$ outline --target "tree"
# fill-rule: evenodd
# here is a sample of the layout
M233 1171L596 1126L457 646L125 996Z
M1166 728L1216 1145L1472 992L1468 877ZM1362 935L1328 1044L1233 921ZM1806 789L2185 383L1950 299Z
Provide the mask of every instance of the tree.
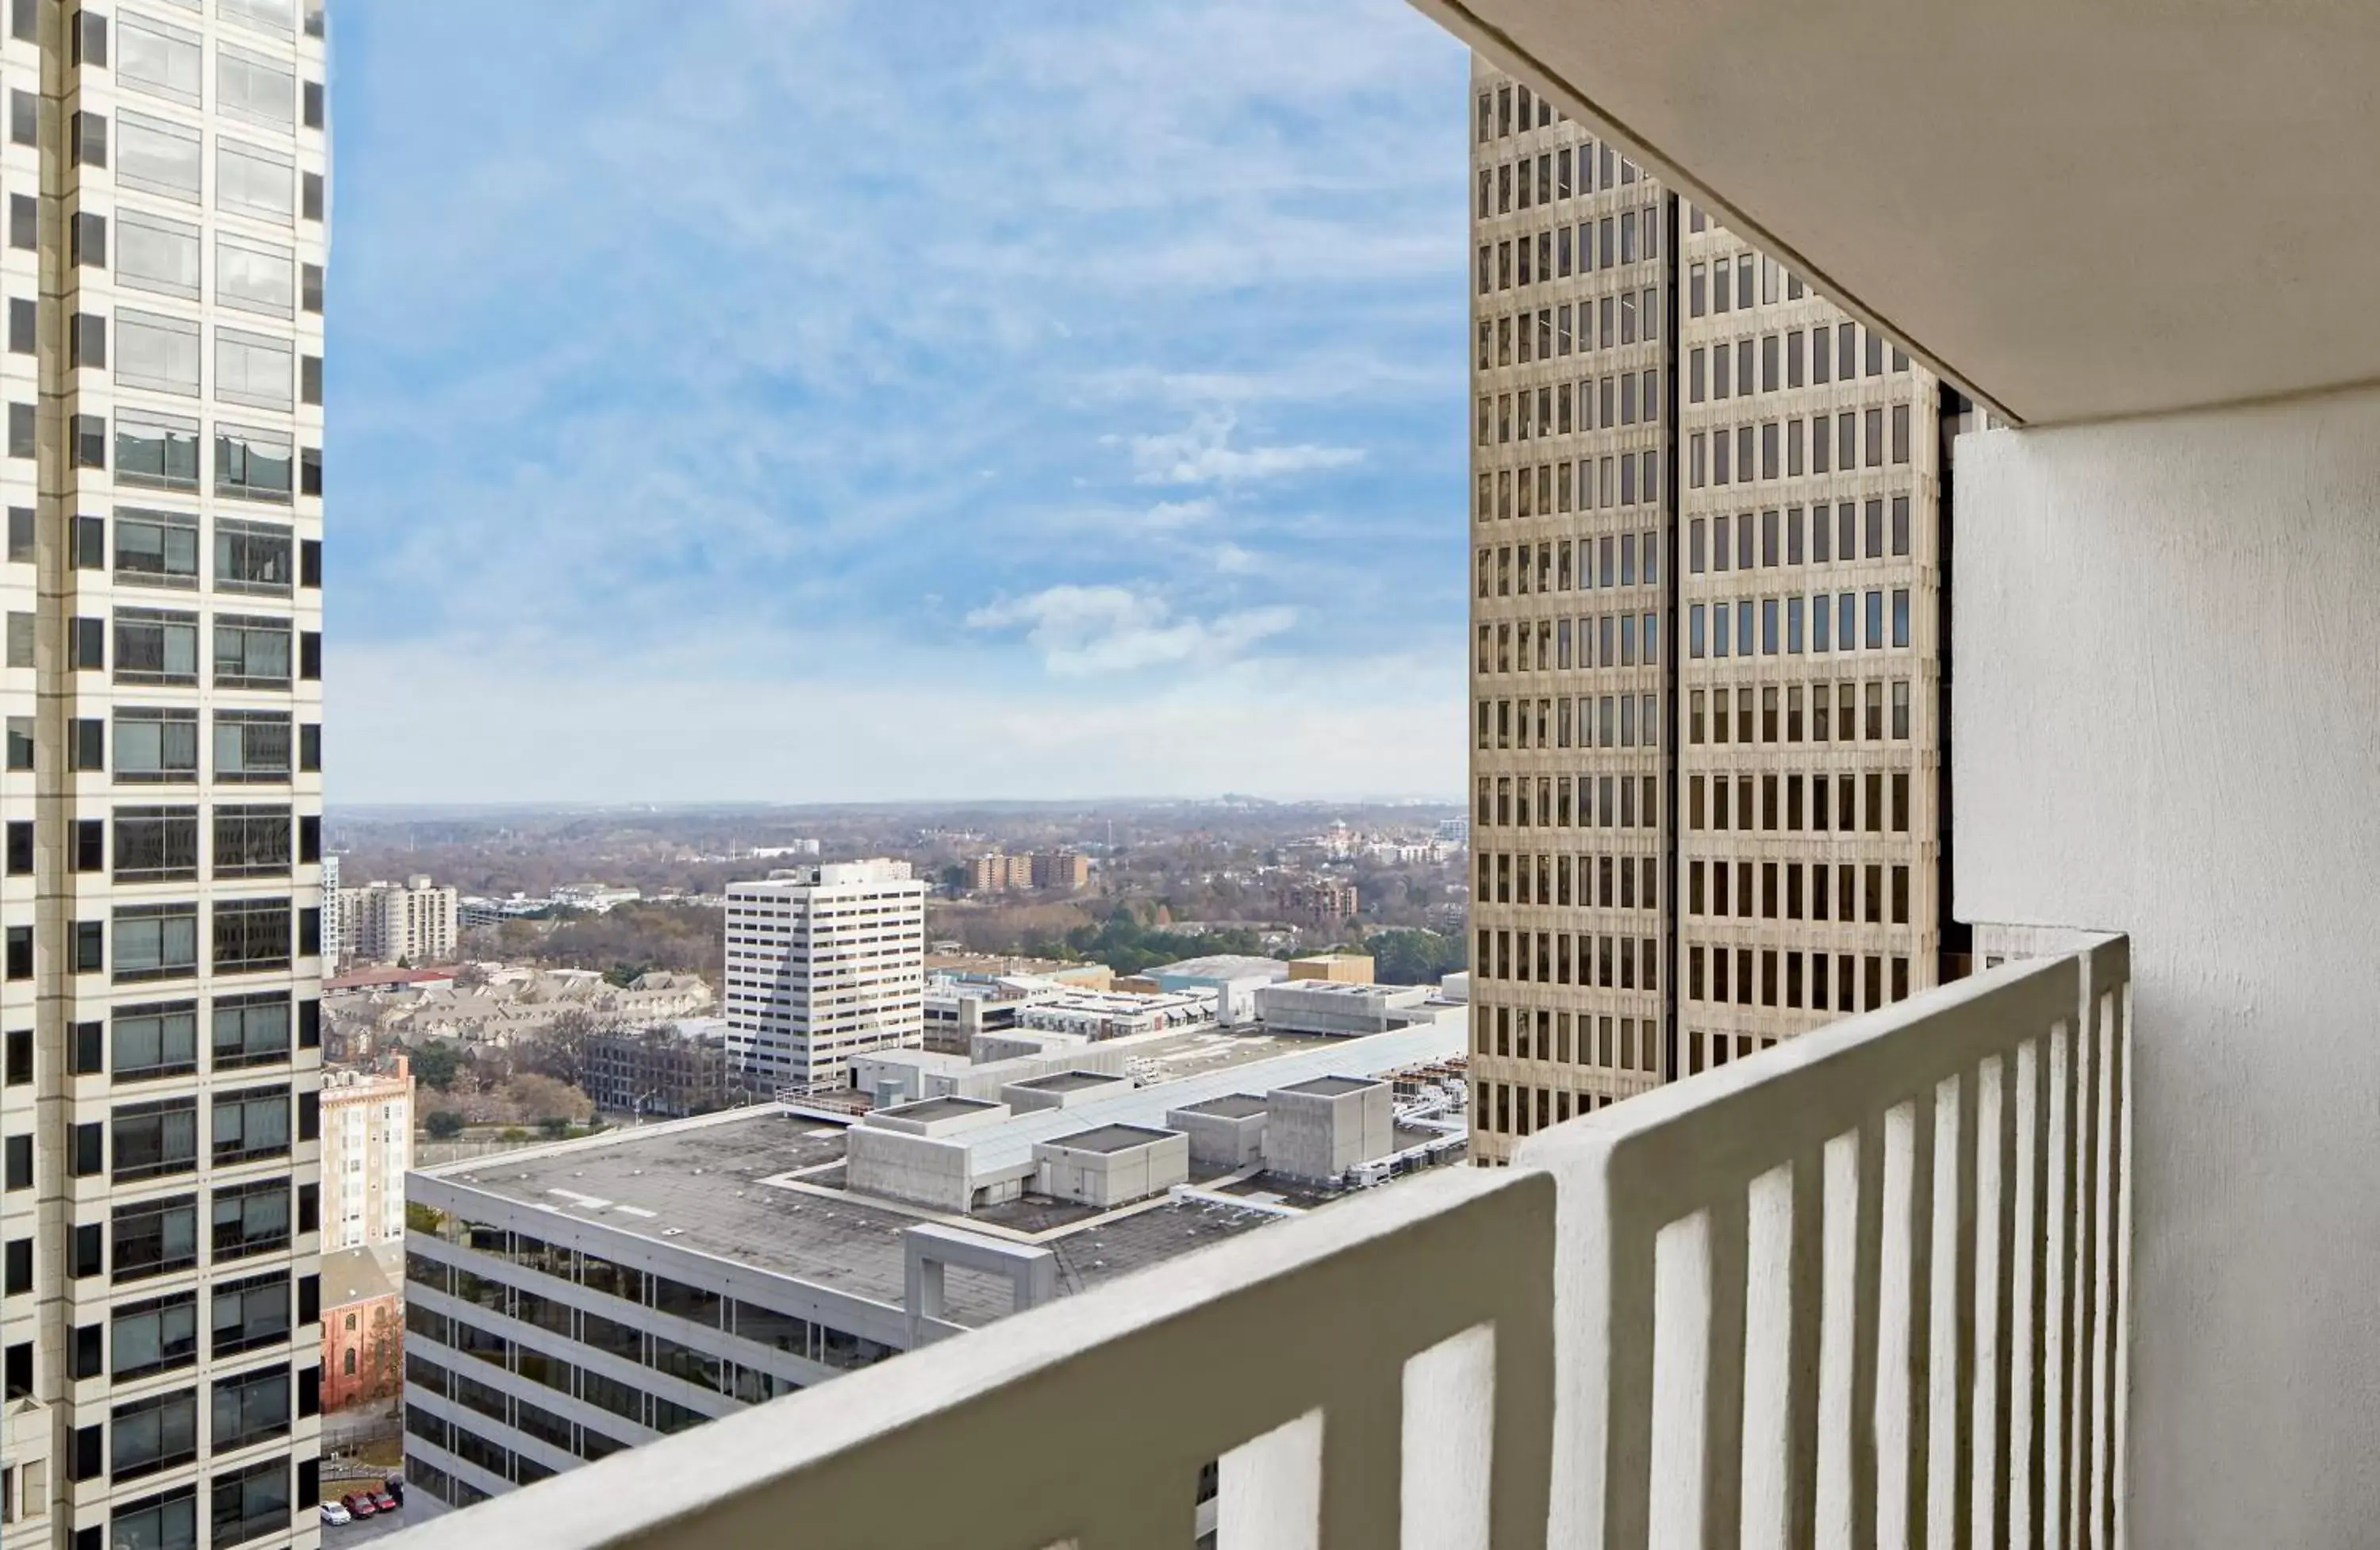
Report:
M524 1036L516 1047L516 1062L522 1069L572 1086L584 1086L589 1044L602 1026L583 1006L567 1006L558 1012L539 1034Z
M1433 983L1445 974L1466 967L1468 942L1462 934L1443 935L1432 931L1399 928L1376 932L1369 937L1366 948L1375 960L1375 975L1381 983L1406 985Z
M566 1116L552 1115L539 1120L540 1132L548 1139L564 1139L570 1127L570 1120Z
M488 974L476 963L466 962L455 970L454 977L455 987L459 990L477 990L485 987L489 982Z
M460 1113L451 1110L438 1110L428 1114L425 1124L428 1133L434 1140L451 1139L460 1134L466 1127L466 1121Z
M401 1318L384 1303L375 1307L361 1347L359 1392L365 1399L382 1401L393 1398L402 1387L403 1357L402 1353L403 1326Z
M431 1041L419 1046L410 1052L410 1071L422 1085L443 1092L451 1090L461 1063L461 1057L455 1045L450 1041Z

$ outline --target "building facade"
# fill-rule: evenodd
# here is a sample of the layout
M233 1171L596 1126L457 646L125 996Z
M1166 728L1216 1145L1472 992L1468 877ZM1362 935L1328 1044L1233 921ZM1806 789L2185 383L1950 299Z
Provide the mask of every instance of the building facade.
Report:
M461 916L457 890L435 885L430 877L418 875L398 883L377 881L341 892L339 904L346 951L355 962L419 964L449 962L455 956Z
M5 1545L314 1544L318 1441L319 1058L323 282L328 243L324 33L319 4L283 0L95 9L17 0L0 41L10 128L0 160L8 225L0 261L9 332L0 376L8 425L0 500L6 505L4 709L5 975L0 975L6 1193L0 1193L6 1431Z
M378 1249L358 1248L325 1252L322 1257L322 1408L326 1413L386 1401L400 1395L403 1387L403 1340L405 1315L402 1283L389 1273L392 1265L402 1265L401 1249L386 1243Z
M912 878L908 863L879 859L807 867L789 877L730 885L725 915L727 1050L754 1090L842 1086L850 1056L883 1047L922 1047L926 884Z
M322 1088L322 1251L328 1253L403 1240L404 1176L413 1164L415 1084L407 1057L398 1056L385 1071L326 1071Z
M322 904L322 961L326 974L335 974L347 953L344 910L342 906L338 855L325 854L321 864L321 883Z
M707 1113L728 1107L741 1091L727 1048L727 1023L720 1018L691 1018L637 1029L606 1029L587 1037L585 1089L599 1109L674 1118Z
M1475 62L1471 98L1473 245L1472 698L1475 1157L1493 1163L1536 1129L1937 983L1947 955L1942 930L1942 423L1958 396L1598 137L1485 62Z

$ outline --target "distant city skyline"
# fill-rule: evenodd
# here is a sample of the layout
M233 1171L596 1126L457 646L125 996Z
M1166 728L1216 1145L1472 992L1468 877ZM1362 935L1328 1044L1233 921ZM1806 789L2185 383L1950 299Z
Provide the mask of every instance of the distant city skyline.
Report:
M1464 188L1451 105L1464 101L1464 51L1398 0L1335 0L1311 6L1064 4L997 18L955 3L892 16L853 6L706 5L667 30L615 0L496 8L427 0L342 13L334 43L341 103L330 387L343 505L328 556L341 588L327 643L334 802L813 801L1374 792L1452 797L1463 789Z

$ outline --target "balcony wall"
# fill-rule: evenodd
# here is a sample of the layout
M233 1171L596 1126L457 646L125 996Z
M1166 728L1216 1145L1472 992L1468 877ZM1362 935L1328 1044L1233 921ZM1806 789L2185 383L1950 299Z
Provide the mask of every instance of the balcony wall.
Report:
M2132 939L2141 1040L2131 1467L2133 1542L2145 1546L2370 1545L2380 1520L2380 1196L2372 1182L2380 1120L2380 393L2365 392L2148 420L1967 436L1957 446L1955 663L1956 912L1961 919L2091 926L2120 922Z
M1133 1550L1190 1542L1203 1468L1217 1462L1219 1550L1572 1550L1652 1544L2120 1544L2131 1018L2125 941L2114 937L1932 991L1532 1137L1513 1168L1459 1169L1400 1183L501 1497L414 1532L407 1548L637 1546L650 1550L967 1544L988 1550Z

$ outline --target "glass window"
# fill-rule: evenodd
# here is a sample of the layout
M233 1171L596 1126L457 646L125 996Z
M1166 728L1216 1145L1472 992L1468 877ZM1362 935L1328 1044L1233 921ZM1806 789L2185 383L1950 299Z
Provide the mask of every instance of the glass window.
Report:
M185 1097L116 1107L111 1115L110 1131L113 1180L120 1182L194 1170L198 1160L196 1098Z
M197 1550L195 1487L188 1485L125 1505L110 1513L106 1533L109 1550Z
M287 433L227 425L217 426L215 470L216 494L286 503L292 496L292 442Z
M117 983L194 975L197 969L198 918L195 902L116 906L113 918L113 977Z
M192 684L197 683L198 615L148 609L119 609L115 612L115 683L126 684Z
M291 627L288 619L217 614L213 628L213 681L216 687L243 688L285 688L291 681Z
M193 299L200 295L200 248L199 228L142 212L119 210L116 215L115 278L125 287Z
M214 1068L220 1070L286 1060L291 1047L289 993L276 991L215 998L212 1010L212 1058Z
M264 149L227 139L217 139L215 205L217 210L289 224L295 217L295 167L289 160Z
M209 1489L212 1550L226 1550L230 1546L285 1532L290 1527L293 1504L288 1459L278 1458L213 1477Z
M116 481L121 484L151 486L170 489L197 490L199 478L199 422L192 418L128 411L117 414L115 426Z
M249 1089L214 1096L212 1118L212 1156L216 1164L237 1163L260 1157L287 1155L290 1145L290 1100L286 1087Z
M276 1180L215 1191L211 1205L212 1253L218 1261L282 1250L287 1245L290 1234L289 1186L285 1181Z
M283 318L293 317L297 300L296 260L291 250L226 234L219 234L216 240L215 297L219 303L236 309Z
M215 1382L212 1388L210 1447L217 1454L287 1432L291 1412L290 1377L287 1366L276 1366Z
M217 48L217 109L273 127L287 128L295 127L295 76L288 66L225 43Z
M118 1081L185 1073L196 1070L196 1002L190 1001L137 1004L118 1008L111 1014L111 1072Z
M197 710L193 709L137 708L118 710L115 718L115 778L118 783L175 783L195 781L199 774ZM279 779L286 780L287 715L282 714L280 720L284 756ZM219 721L233 712L217 713Z
M186 321L128 309L120 309L116 315L116 351L113 377L118 385L195 397L200 390L200 335L197 324Z
M286 899L217 901L212 909L213 941L212 964L218 973L245 972L269 968L286 968L292 955L290 903Z
M295 349L292 342L225 328L216 329L214 398L221 402L283 410L294 407Z
M111 1376L120 1381L188 1365L196 1362L198 1348L196 1293L185 1291L118 1306L112 1314L109 1338Z
M199 584L199 519L195 515L119 507L115 510L115 579L120 584L194 589Z
M169 1273L197 1263L197 1197L187 1194L115 1208L112 1215L110 1265L112 1280L121 1283Z
M195 879L198 864L198 815L196 807L139 807L115 808L114 821L113 878L119 882Z
M190 1460L197 1452L197 1398L195 1390L186 1388L115 1406L110 1413L110 1475L116 1482L136 1479Z
M213 811L212 875L217 878L287 875L291 866L291 809L285 805L218 805Z
M282 37L290 36L294 23L294 0L217 0L217 12L220 17L261 31Z
M118 183L141 190L195 203L201 198L200 135L198 130L127 111L118 116L118 148L115 173Z
M213 720L215 779L227 782L280 783L289 781L291 717L285 712L250 711L217 711Z
M197 107L202 101L201 42L198 35L121 10L117 15L117 46L115 70L118 81L130 89L163 96Z

